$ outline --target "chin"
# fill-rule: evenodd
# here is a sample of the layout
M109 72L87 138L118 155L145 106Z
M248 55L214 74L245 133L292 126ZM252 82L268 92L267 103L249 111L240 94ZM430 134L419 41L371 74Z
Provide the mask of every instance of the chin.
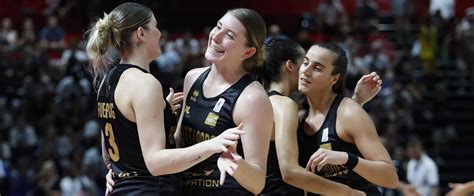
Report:
M218 61L218 58L209 52L207 50L205 54L205 59L210 62L212 63L216 63L214 62Z
M306 95L308 92L307 88L299 86L298 87L298 91Z

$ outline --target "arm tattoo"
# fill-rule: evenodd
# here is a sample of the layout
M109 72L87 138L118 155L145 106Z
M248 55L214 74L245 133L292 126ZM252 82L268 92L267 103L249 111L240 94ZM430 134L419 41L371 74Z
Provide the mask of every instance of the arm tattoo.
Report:
M197 161L201 159L201 156L198 156L198 157L192 160L191 162L193 162Z

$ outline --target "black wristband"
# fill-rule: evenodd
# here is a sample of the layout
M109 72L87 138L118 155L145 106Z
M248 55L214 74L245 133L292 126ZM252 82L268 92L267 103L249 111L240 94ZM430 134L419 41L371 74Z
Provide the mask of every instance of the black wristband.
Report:
M347 162L343 165L347 168L351 170L358 164L358 156L355 155L351 153L347 152L348 156L348 158Z

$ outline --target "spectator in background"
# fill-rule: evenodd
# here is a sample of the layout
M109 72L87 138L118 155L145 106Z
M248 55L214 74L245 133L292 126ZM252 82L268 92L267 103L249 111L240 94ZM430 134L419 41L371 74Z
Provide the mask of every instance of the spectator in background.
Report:
M280 26L276 24L273 24L269 26L267 35L265 39L265 43L267 43L273 38L287 39L288 37L284 34L281 31L281 30Z
M26 196L29 191L33 185L33 177L34 171L30 164L31 164L30 160L29 155L25 156L15 154L16 158L15 162L11 164L10 170L8 175L7 182L8 186L6 195L22 196Z
M311 47L313 43L310 38L308 30L303 29L299 31L296 37L296 38L295 42L296 40L300 46L301 45L306 52L310 47Z
M5 162L2 150L0 150L0 194L6 194L6 188L7 169L5 163L7 162ZM3 148L3 143L2 146Z
M378 17L378 13L375 5L372 1L368 0L362 0L361 4L360 5L357 10L357 17L356 21L358 24L358 33L360 33L363 40L367 40L368 35L373 31L377 30L377 26L379 22Z
M370 50L368 54L361 58L359 57L355 57L354 61L355 65L359 67L362 71L364 75L365 74L370 73L370 71L374 71L378 73L383 78L385 74L386 70L391 68L391 64L388 55L382 50L383 48L383 42L380 40L376 40L372 42L370 46Z
M322 28L323 33L326 35L334 35L338 33L338 26L339 18L340 18L344 15L345 11L343 6L340 2L339 0L324 0L318 5L315 16L316 20L315 22L323 25L321 26L323 27L316 27L318 28ZM319 21L319 20L323 20L324 21Z
M59 175L57 171L56 165L54 161L52 160L46 160L42 165L40 169L35 178L35 181L32 190L32 194L38 196L60 196Z
M405 0L392 0L392 14L395 21L395 25L393 29L396 32L393 35L392 39L396 49L402 48L413 43L415 39L412 32L413 28L411 24L410 25L410 21L412 14L412 10L411 1Z
M63 48L65 44L64 39L65 33L64 29L60 26L58 24L58 18L55 16L49 16L47 20L47 25L41 29L39 36L40 40L40 45L45 48L48 48L59 49Z
M36 33L33 21L31 18L25 18L23 22L22 30L20 36L20 45L29 44L34 44L36 41Z
M407 166L407 176L408 183L400 182L398 188L407 196L415 195L428 196L435 196L439 195L439 178L438 169L436 163L425 153L422 142L416 137L413 137L409 139L407 146L407 153L410 159Z
M78 159L72 161L66 171L66 175L60 180L59 184L61 191L61 195L98 195L98 189L96 184L87 176L83 174L83 170L80 163Z
M461 84L465 84L468 77L471 77L471 85L474 80L474 23L474 7L466 8L465 15L460 24L456 28L456 33L455 38L457 46L457 52L459 55L457 65L461 71L462 75L461 80Z
M17 120L16 124L9 130L9 143L12 148L13 153L16 157L17 156L25 155L32 151L38 144L38 139L35 127L26 120L25 117L22 112Z
M455 10L455 0L430 0L429 13L431 15L435 15L436 12L439 11L441 12L441 15L444 20L449 20L454 16Z
M425 76L433 76L435 72L435 63L436 53L438 45L437 37L438 31L436 27L434 25L432 19L434 19L430 16L428 16L424 21L421 27L419 34L420 54L420 58L423 62L423 69Z
M63 51L61 58L60 65L62 66L62 70L66 69L66 75L74 74L73 73L73 71L78 70L79 70L81 66L87 64L88 59L86 51L83 48L83 42L76 40L72 40L69 45L67 49Z
M1 27L0 28L0 46L4 47L7 51L10 51L16 48L17 40L18 38L17 31L13 29L12 24L12 20L9 18L3 18Z

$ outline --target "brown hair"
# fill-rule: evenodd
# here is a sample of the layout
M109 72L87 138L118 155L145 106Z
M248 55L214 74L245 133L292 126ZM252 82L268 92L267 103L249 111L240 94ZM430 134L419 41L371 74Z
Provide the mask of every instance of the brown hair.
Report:
M256 53L251 57L243 61L243 65L245 72L253 72L257 69L262 66L264 59L264 41L266 34L266 25L262 17L255 11L250 9L244 8L236 8L238 9L229 10L226 14L230 14L238 19L244 26L246 30L247 46L256 48Z

